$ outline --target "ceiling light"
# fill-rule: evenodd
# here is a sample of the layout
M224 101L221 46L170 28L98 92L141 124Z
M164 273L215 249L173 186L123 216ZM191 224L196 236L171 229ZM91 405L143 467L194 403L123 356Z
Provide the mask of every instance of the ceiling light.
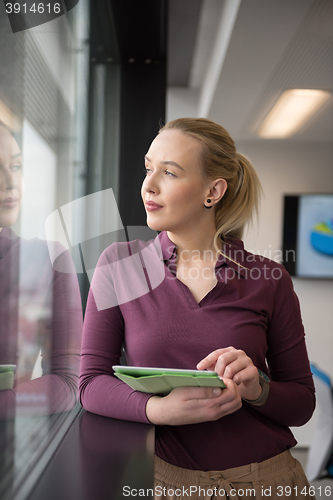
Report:
M322 90L312 89L289 89L283 93L264 120L258 131L259 136L265 138L284 138L290 136L298 131L323 104L331 96L331 92Z

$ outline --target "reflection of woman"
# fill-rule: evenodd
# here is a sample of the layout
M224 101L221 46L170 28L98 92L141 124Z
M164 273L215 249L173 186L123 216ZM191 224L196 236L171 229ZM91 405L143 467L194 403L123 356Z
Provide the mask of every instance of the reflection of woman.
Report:
M83 337L81 399L85 409L107 416L156 424L156 485L171 490L193 487L191 498L197 498L200 485L202 493L198 498L221 498L224 489L234 499L238 488L256 488L256 498L261 498L263 486L273 499L286 495L294 498L304 486L302 497L310 497L304 472L288 451L296 442L288 426L301 426L310 418L314 408L314 389L306 351L299 307L289 276L281 265L246 252L240 239L244 229L258 203L260 185L253 167L246 158L236 152L233 141L223 128L205 119L179 119L166 125L152 143L146 156L146 178L142 187L148 225L159 233L166 273L162 284L136 300L103 310L96 306L93 293L89 296ZM164 397L136 392L113 376L111 366L118 363L123 341L129 365L215 370L224 380L227 389L196 388L177 388ZM100 258L100 267L115 253L113 244ZM93 289L99 290L97 273ZM206 492L216 488L215 494Z
M53 413L70 409L74 406L77 396L78 367L79 347L82 317L79 292L75 273L60 273L53 270L50 260L46 243L36 239L27 241L16 236L10 227L16 222L21 205L22 191L22 157L18 144L10 132L4 125L0 123L0 318L0 364L9 364L16 365L14 388L0 391L0 418L11 417L18 415L37 415ZM42 355L42 376L36 376L34 370L40 351ZM62 258L68 260L64 252Z

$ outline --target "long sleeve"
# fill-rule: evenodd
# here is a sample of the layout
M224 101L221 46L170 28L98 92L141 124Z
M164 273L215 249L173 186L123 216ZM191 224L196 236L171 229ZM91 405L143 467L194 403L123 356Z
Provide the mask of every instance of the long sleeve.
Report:
M311 417L315 407L315 391L306 348L304 330L301 318L300 308L298 299L294 291L292 281L285 269L281 265L281 274L277 273L279 279L271 279L275 288L273 309L267 333L267 342L268 346L267 359L271 380L269 398L263 407L257 409L261 414L282 425L291 426L300 426L306 423Z
M80 391L81 404L88 411L109 417L140 422L149 423L145 411L146 403L151 395L138 392L131 389L128 385L116 378L113 374L112 365L119 364L122 346L124 342L124 333L125 327L123 317L119 305L98 310L94 296L104 292L107 295L111 293L110 287L103 289L103 270L101 273L95 272L94 281L89 293L84 323L81 356ZM108 272L108 266L103 254L98 264L100 271L105 267L105 272Z

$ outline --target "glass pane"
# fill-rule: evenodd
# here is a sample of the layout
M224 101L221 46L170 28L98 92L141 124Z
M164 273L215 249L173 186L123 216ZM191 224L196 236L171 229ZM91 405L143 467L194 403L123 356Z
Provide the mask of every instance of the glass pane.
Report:
M19 27L21 31L14 29L15 17L7 16L5 3L0 3L0 287L0 496L2 500L27 493L46 459L50 456L69 424L77 413L79 361L82 324L82 303L78 279L82 270L78 246L72 248L71 242L80 216L71 209L73 200L85 196L89 52L89 6L87 0L82 0L72 5L64 15L54 15L51 21L29 28L29 19L22 10ZM66 219L61 213L66 205Z

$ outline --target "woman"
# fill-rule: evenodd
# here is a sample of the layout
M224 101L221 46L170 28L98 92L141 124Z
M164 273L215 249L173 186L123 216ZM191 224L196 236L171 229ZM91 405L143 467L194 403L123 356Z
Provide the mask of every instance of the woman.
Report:
M47 243L36 238L29 240L18 237L11 228L18 218L23 195L22 156L19 146L9 129L0 121L0 319L0 365L15 365L16 369L13 387L0 390L0 419L13 418L17 416L34 416L45 415L71 410L77 402L78 393L79 353L82 328L82 312L80 294L75 269L68 253L54 243L58 251L58 269L68 269L65 273L54 269L50 260ZM40 353L42 357L42 374L34 371Z
M247 489L259 498L266 496L297 498L303 488L302 498L311 497L304 472L287 451L297 443L288 427L302 425L311 417L315 405L314 388L307 355L299 307L289 276L281 265L245 251L241 239L244 228L258 207L260 183L250 162L235 150L234 142L224 128L208 120L184 118L168 123L153 141L145 157L146 177L142 186L142 197L146 209L148 226L160 233L156 240L161 244L166 278L148 293L128 302L121 300L118 306L103 309L96 304L96 298L106 290L101 274L96 272L88 302L84 329L81 372L81 402L87 410L107 416L156 424L155 485L170 494L160 498L180 498L181 488L187 488L183 497L200 498L241 497ZM215 370L224 380L227 389L197 388L177 388L165 397L135 392L113 376L112 365L118 363L123 342L129 365ZM102 254L99 265L102 269L122 255L121 245L112 245ZM114 272L113 293L117 296L119 286ZM132 251L141 244L130 244Z

